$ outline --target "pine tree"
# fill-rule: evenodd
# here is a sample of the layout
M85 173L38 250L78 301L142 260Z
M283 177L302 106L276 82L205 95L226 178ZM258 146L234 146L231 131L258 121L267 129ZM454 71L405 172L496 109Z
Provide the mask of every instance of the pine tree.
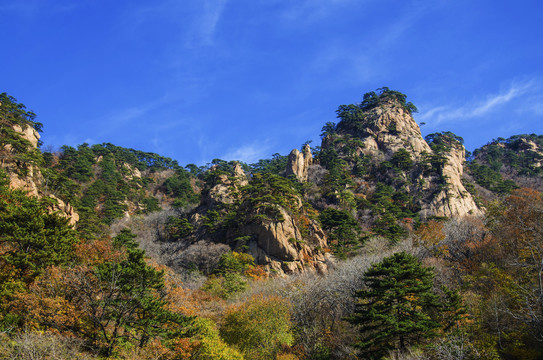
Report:
M78 241L75 230L71 228L67 219L49 210L54 201L49 198L40 198L29 196L25 191L9 189L7 179L4 172L0 170L0 294L4 294L6 283L19 282L24 285L31 283L47 266L67 263L72 257L74 244Z
M120 341L137 341L141 348L154 337L173 337L186 333L192 318L171 312L167 309L166 304L164 286L164 271L158 271L146 263L144 251L129 243L125 248L127 252L126 260L119 262L106 262L97 266L94 270L93 278L97 281L94 287L85 289L86 312L94 327L89 336L101 344L105 355L109 356ZM131 236L130 232L124 232L120 235L129 241Z
M375 264L364 273L364 283L368 287L355 293L358 301L356 310L347 320L353 324L360 325L361 340L357 345L370 359L379 359L393 350L403 350L409 345L419 343L422 339L434 336L439 325L432 316L439 308L439 297L432 291L434 275L431 268L423 267L418 259L411 255L404 252L400 252L384 259L381 263Z

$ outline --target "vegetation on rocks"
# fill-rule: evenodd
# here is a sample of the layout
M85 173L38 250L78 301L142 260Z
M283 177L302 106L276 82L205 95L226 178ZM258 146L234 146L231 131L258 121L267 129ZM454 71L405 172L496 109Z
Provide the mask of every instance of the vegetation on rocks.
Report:
M383 88L366 94L359 104L341 105L337 112L339 123L328 122L322 130L322 143L311 160L299 164L304 176L286 176L288 157L277 154L250 165L216 158L204 166L180 166L174 159L109 144L87 144L46 151L37 149L41 126L30 111L6 94L0 94L0 340L0 357L18 359L318 359L538 359L543 357L542 285L543 237L543 197L541 191L541 135L520 135L493 141L469 156L463 173L464 150L462 138L448 131L422 137L411 115L416 109L401 92ZM79 214L79 221L71 226L67 203Z

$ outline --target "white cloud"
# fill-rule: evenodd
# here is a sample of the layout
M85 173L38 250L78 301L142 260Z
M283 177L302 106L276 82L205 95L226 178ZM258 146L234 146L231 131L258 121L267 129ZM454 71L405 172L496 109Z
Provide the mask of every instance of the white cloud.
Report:
M239 160L249 164L257 162L258 160L271 157L271 153L269 144L264 144L255 142L255 143L243 145L239 148L233 149L221 156L222 159L227 160Z
M507 89L497 94L486 95L484 100L474 101L474 104L465 104L460 106L446 105L440 105L431 107L415 118L419 121L432 121L432 124L435 125L452 120L456 121L474 119L472 118L482 117L496 110L501 106L519 98L526 94L538 90L537 80L530 80L521 82L517 81L513 82Z
M520 84L512 85L506 93L502 94L492 95L485 101L474 108L471 112L467 114L469 118L470 117L480 116L485 114L491 111L495 108L503 104L507 103L516 98L526 93L533 85L530 83L526 83L524 84Z

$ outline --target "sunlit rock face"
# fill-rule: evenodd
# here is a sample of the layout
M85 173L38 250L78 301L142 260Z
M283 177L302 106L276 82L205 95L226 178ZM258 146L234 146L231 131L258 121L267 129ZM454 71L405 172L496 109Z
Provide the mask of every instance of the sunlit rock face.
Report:
M314 271L325 272L329 263L333 260L327 251L327 237L318 222L304 215L303 200L297 196L291 200L291 209L265 200L255 205L245 191L245 186L250 185L248 176L239 164L235 164L231 174L219 174L198 207L188 217L195 231L190 235L181 240L179 256L181 259L186 253L194 254L194 249L201 247L203 243L212 244L227 244L232 251L242 249L253 256L257 264L262 265L270 274L281 275L296 272ZM228 209L236 212L235 224L219 231L212 230L209 225L210 213L216 213L218 218L223 219L228 216ZM306 157L299 165L308 167L311 157L310 148L303 149ZM270 208L275 215L270 216ZM305 158L302 152L301 159Z
M466 190L461 181L465 159L465 150L462 144L452 141L444 153L442 149L438 154L423 138L419 127L408 110L394 100L390 99L376 107L363 113L360 120L344 124L340 122L337 127L337 133L323 138L321 149L333 148L342 153L355 154L360 157L366 157L373 166L370 180L392 183L389 175L375 170L384 161L390 162L399 151L403 150L408 153L413 166L393 175L404 180L401 186L395 190L405 192L414 198L420 209L419 213L423 219L430 216L453 216L476 215L482 214L482 210L478 207L471 194ZM437 170L430 172L426 170L431 158L442 157L442 163ZM352 149L347 151L343 148L347 142L341 139L358 139Z
M7 172L9 179L9 188L26 191L29 196L39 196L37 197L47 196L55 200L50 206L49 210L69 219L69 223L74 226L79 219L79 216L72 206L66 203L57 197L42 190L43 177L39 168L29 163L22 164L17 158L10 156L11 152L11 144L4 145L1 167ZM34 151L37 149L40 137L39 133L31 126L22 127L19 125L14 125L13 128L20 136L24 140L28 142L28 151Z
M295 175L298 180L302 182L307 181L308 175L308 171L309 167L313 162L313 158L311 152L310 145L306 144L301 152L297 149L293 149L289 155L286 170L286 176Z

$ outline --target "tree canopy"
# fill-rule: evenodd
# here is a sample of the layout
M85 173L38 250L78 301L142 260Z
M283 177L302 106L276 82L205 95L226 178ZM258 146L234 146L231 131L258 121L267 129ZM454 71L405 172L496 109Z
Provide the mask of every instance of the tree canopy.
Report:
M404 252L400 252L384 259L380 263L372 265L364 274L364 282L367 288L357 291L356 296L358 300L356 310L348 320L353 324L360 325L361 340L357 345L369 358L378 359L384 356L391 350L405 350L408 346L435 335L439 324L434 318L433 314L439 306L439 299L432 289L434 275L431 268L425 267L414 256Z

